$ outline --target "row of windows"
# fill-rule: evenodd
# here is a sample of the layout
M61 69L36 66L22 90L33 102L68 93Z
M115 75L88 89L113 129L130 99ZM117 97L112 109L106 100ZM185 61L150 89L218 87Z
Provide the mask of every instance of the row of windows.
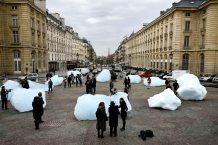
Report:
M21 55L20 51L14 51L14 71L20 72L21 70ZM42 59L43 61L43 67L47 66L46 65L46 55L44 52L43 55L39 51L38 58L38 65L39 69L42 65L41 62L42 64ZM31 62L34 63L34 62L35 61Z

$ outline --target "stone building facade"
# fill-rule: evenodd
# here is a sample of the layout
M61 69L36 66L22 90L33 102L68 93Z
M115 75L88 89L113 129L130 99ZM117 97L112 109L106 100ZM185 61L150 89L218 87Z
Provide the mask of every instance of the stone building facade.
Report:
M128 63L135 67L143 67L166 71L179 70L190 70L190 72L197 75L204 74L214 74L218 73L218 4L218 0L182 0L177 3L173 3L171 8L160 12L160 16L150 23L146 24L143 24L143 28L137 32L130 35L119 47L124 49L125 53L125 59L122 63ZM115 56L117 57L119 53ZM123 55L119 55L120 57Z
M0 74L26 74L32 72L37 72L35 71L42 72L47 71L48 65L47 61L48 55L48 51L46 41L47 37L46 30L46 12L35 4L37 0L1 0L0 3ZM41 6L45 7L45 1L40 1Z
M50 71L55 70L64 70L85 65L85 62L89 62L88 56L90 55L88 51L87 51L89 47L91 44L87 43L89 41L85 41L79 37L78 33L75 32L72 27L68 26L65 25L65 21L64 18L60 17L60 13L49 13L47 10L47 30L48 40L47 38L49 53L48 51L49 59L48 57L49 69Z

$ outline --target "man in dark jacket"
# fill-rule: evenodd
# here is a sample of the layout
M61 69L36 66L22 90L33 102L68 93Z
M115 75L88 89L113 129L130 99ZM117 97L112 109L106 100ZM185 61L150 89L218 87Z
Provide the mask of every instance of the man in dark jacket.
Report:
M92 78L91 85L92 89L92 93L95 94L96 92L96 79L95 74Z
M8 109L7 106L7 95L8 93L6 89L5 90L5 86L2 86L1 89L1 93L2 107L2 111L4 109Z
M126 103L123 98L120 98L120 104L119 108L121 108L121 116L123 124L122 128L119 130L124 131L125 129L126 121L127 113L128 109Z
M52 94L52 91L53 83L51 79L49 79L48 86L49 90L48 91L48 95L51 91Z
M71 87L71 83L72 79L71 76L68 76L68 80L67 78L68 82L68 87Z
M43 107L44 102L42 97L42 93L40 92L39 91L38 96L34 97L34 99L32 103L33 111L33 118L35 119L34 123L35 121L35 128L36 130L39 129L39 123L42 123L43 122L41 118L44 112Z
M109 112L109 122L110 130L110 134L111 138L113 136L117 136L117 132L118 120L119 111L118 106L117 107L113 101L112 101L108 110Z

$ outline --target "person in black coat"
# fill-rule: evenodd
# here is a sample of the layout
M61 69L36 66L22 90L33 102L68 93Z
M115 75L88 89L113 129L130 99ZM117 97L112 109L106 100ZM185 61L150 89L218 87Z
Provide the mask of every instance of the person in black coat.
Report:
M96 79L95 74L92 78L91 86L92 88L92 93L95 94L96 92Z
M44 112L43 106L44 102L42 97L42 93L40 92L39 91L38 96L34 97L32 104L33 110L33 117L35 120L34 119L35 124L35 128L36 130L39 129L39 124L43 122L41 118Z
M128 87L128 76L126 76L124 80L124 84L127 89Z
M68 80L67 78L68 83L68 87L71 87L71 83L72 79L71 76L68 76Z
M89 77L87 77L87 79L85 83L86 87L86 94L89 94L90 93L91 81Z
M121 108L121 116L123 124L122 128L119 130L124 131L125 130L126 122L126 120L128 108L126 104L126 103L123 98L120 98L120 104L119 108Z
M103 132L106 131L106 122L108 119L107 115L105 111L105 107L104 102L100 102L98 108L96 112L96 116L97 120L96 127L98 133L98 137L100 138L104 138Z
M52 91L53 83L51 79L49 79L48 86L48 95L51 91L52 94L53 89Z
M110 136L117 136L117 132L118 120L119 111L118 106L117 107L113 101L112 101L108 110L109 114L109 120L110 132Z
M7 109L8 109L7 106L7 95L8 93L6 89L5 90L5 86L2 86L1 89L1 94L2 106L2 110Z

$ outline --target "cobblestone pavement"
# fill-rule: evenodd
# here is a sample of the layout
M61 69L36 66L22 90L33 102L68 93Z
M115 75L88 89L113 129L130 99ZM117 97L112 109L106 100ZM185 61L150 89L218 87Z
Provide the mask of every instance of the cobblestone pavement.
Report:
M158 87L147 89L141 84L133 84L130 94L130 100L133 110L128 114L126 131L122 132L118 130L118 137L109 137L109 129L108 125L105 134L105 139L98 139L95 126L96 121L77 121L73 114L75 105L78 97L85 93L85 86L76 88L75 86L64 89L62 85L55 88L53 94L47 96L47 105L43 117L44 123L40 125L40 130L35 131L33 121L32 112L20 113L13 109L13 108L9 103L9 110L0 110L0 145L214 145L218 144L218 92L217 88L207 88L208 92L206 100L202 101L182 101L182 105L177 111L170 111L159 109L151 109L148 107L147 98L162 91L165 87ZM149 129L153 130L155 137L142 141L138 136L140 130L144 130ZM109 94L109 83L97 83L97 94ZM119 90L123 90L123 80L119 80L115 83L115 87ZM121 119L119 118L119 129L121 126Z

